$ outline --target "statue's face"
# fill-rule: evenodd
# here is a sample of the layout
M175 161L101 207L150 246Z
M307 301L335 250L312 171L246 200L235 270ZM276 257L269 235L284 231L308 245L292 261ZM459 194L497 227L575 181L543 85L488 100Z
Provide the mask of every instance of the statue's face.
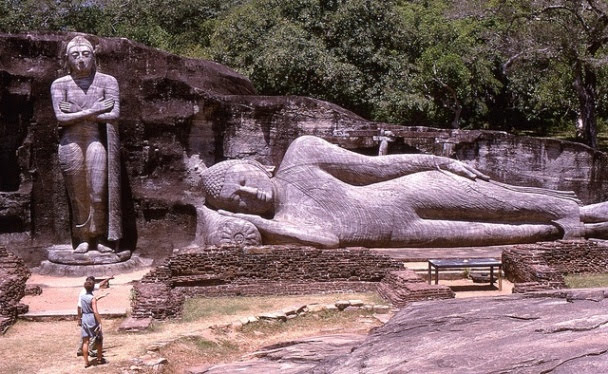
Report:
M70 68L71 73L80 76L86 76L90 74L93 68L94 62L94 55L92 50L88 46L80 44L77 44L69 49L68 54L68 61Z
M253 165L243 164L239 164L230 168L226 173L220 196L222 202L223 208L234 212L254 214L263 214L273 210L273 193L272 182L266 173Z

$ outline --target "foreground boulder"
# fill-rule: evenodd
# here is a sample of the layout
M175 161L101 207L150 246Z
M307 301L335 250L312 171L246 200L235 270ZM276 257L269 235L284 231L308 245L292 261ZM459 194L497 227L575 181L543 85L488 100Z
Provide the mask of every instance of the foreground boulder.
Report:
M328 339L327 354L315 367L297 357L307 356L302 351L291 357L294 345L302 347L300 342L286 343L283 348L273 347L271 355L261 353L253 355L263 359L213 367L197 372L204 373L230 373L245 367L249 373L263 372L257 368L274 369L289 367L291 373L341 374L424 373L604 373L608 372L608 302L608 289L590 289L586 290L567 290L489 298L459 299L414 303L405 307L383 326L375 330L362 342L356 338L352 339L352 350L336 355ZM309 355L318 359L318 352L324 352L317 344ZM348 347L348 343L341 341L341 347ZM321 343L324 339L311 339Z
M490 298L465 299L423 303L404 308L388 323L371 334L364 343L349 354L319 365L313 372L318 373L390 373L405 372L450 373L464 371L471 373L511 372L526 373L593 373L608 372L608 331L604 328L608 323L608 289L592 290L572 290L559 292Z

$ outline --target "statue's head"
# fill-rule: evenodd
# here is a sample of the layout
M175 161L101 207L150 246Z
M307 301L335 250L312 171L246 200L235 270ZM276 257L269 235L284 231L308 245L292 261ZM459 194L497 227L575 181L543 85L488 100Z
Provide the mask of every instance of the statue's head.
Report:
M218 163L204 170L201 174L203 186L208 202L216 208L240 213L263 214L273 210L273 187L270 174L259 162L248 160L230 160Z
M82 36L77 36L68 43L66 50L66 56L71 75L72 74L78 76L88 76L95 68L95 60L94 49L91 43L87 39Z

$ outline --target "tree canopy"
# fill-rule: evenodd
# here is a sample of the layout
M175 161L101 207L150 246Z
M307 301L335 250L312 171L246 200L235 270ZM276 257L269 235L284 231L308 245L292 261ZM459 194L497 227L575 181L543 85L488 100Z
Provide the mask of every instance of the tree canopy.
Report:
M481 128L532 132L543 136L567 129L588 145L596 146L598 129L602 129L608 116L608 91L605 78L608 74L608 3L598 0L383 0L152 0L144 2L133 0L0 0L0 31L15 32L36 30L85 32L103 36L125 37L181 55L211 59L227 65L248 76L262 95L305 95L334 102L372 120L414 125L461 128Z

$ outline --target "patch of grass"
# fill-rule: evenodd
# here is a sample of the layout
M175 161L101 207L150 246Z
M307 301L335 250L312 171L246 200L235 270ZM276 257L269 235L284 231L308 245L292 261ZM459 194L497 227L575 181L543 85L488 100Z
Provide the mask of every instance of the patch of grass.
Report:
M296 317L283 322L277 321L267 321L263 320L245 325L241 328L241 332L246 336L253 337L261 333L265 336L270 336L285 332L294 330L309 331L321 330L349 324L357 324L358 317L370 317L374 312L370 311L361 310L347 311L325 310Z
M251 305L247 298L196 298L186 300L183 311L183 322L191 322L215 315L235 315L250 310Z
M224 339L214 340L208 340L201 336L195 336L193 337L184 337L173 342L168 346L162 349L160 353L163 357L168 357L169 363L165 372L172 373L183 373L189 367L202 365L200 363L211 364L233 361L245 353L246 346L239 344L238 342Z
M576 137L576 132L573 126L564 127L553 129L543 136L561 140L574 141L579 141ZM608 152L608 125L602 121L598 121L597 128L597 150L605 152ZM525 135L538 136L538 134L520 134Z
M228 297L206 298L192 298L185 301L182 322L192 322L215 316L229 316L253 314L254 316L258 312L266 312L279 310L287 305L291 305L313 303L330 303L341 299L345 300L356 299L360 299L367 303L380 304L387 304L377 293L362 293L358 294L336 294L314 295L286 296L248 297Z
M585 288L604 287L608 287L608 273L584 273L580 274L574 274L566 275L564 278L567 288Z
M189 337L182 339L188 343L192 343L201 354L208 357L223 357L229 354L239 351L240 347L236 344L228 340L220 340L216 341L208 340L202 337Z

